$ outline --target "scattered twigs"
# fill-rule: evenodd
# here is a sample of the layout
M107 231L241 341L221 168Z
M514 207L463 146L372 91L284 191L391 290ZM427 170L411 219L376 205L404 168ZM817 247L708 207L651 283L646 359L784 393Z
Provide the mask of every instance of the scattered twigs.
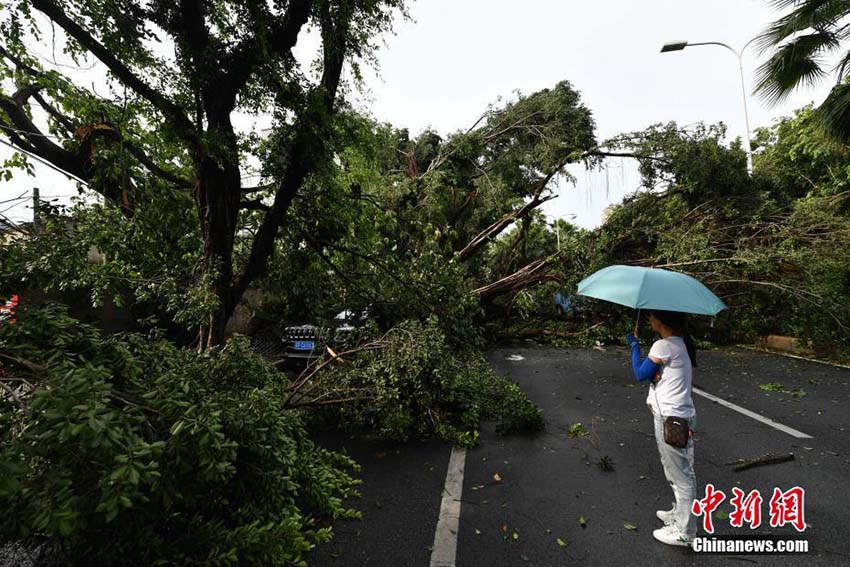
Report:
M17 404L23 408L25 404L21 398L15 390L10 387L6 385L4 380L0 380L0 390L8 394Z
M757 281L740 279L729 279L725 280L716 280L708 283L714 285L729 283L747 284L757 286L771 287L791 294L795 297L821 309L825 308L822 302L825 299L821 296L805 289L790 286L774 282ZM833 312L829 311L830 316L843 331L848 331L847 327L841 319Z
M334 397L331 395L335 392L328 392L315 398L303 402L299 400L293 403L287 403L287 407L291 409L322 406L333 405L357 401L371 400L375 398L374 394L371 389L365 388L350 390L346 391L346 395ZM364 392L362 395L355 392Z
M290 385L288 389L290 393L285 402L285 406L291 406L293 401L308 383L331 363L341 360L345 357L359 353L384 349L388 344L386 334L382 338L359 346L340 353L335 353L321 362L312 366L308 366L296 380Z

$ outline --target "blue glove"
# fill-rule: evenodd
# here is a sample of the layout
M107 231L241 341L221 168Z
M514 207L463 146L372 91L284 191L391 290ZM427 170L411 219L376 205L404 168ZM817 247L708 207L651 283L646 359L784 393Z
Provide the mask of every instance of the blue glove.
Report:
M634 373L637 381L641 382L653 379L661 366L653 361L648 357L645 359L641 359L639 343L633 334L628 334L627 340L631 346L631 360Z

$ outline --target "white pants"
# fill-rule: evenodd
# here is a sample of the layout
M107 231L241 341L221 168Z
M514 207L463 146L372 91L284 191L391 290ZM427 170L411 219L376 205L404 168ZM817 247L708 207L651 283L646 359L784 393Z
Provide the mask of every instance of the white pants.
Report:
M665 475L672 488L675 499L674 518L676 525L684 535L692 537L696 534L697 518L691 512L692 504L697 495L696 477L694 470L694 444L693 437L690 438L686 447L681 449L671 446L664 441L663 428L664 419L653 412L655 429L655 436ZM694 431L696 424L696 415L689 420L689 427Z

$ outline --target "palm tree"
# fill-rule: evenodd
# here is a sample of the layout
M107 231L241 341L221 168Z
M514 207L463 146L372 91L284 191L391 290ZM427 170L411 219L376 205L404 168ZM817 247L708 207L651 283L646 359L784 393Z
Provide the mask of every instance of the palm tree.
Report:
M811 86L832 74L836 75L836 84L828 96L817 110L817 115L828 134L842 142L850 142L850 74L850 50L842 47L842 42L850 37L850 0L769 0L771 5L778 10L792 9L789 13L771 24L758 38L758 44L763 52L772 52L770 59L757 69L757 81L756 92L770 103L780 102L798 86ZM829 53L844 51L838 64L832 69L828 68L825 59Z

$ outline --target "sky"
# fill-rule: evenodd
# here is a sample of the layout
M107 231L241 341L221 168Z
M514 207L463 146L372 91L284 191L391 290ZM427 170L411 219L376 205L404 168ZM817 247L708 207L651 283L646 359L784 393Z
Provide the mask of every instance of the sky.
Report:
M725 42L737 50L779 16L764 0L523 0L420 0L410 3L410 21L399 21L378 53L379 72L366 72L367 91L359 96L359 105L376 118L410 130L413 135L429 127L444 135L470 127L490 104L513 97L516 91L529 94L568 79L595 116L598 140L671 120L682 124L726 122L730 139L745 132L741 85L735 55L718 46L701 46L664 54L658 53L662 44L674 40ZM570 167L576 183L560 182L557 199L544 204L544 211L553 218L562 217L588 229L600 224L604 208L638 189L640 181L634 161L626 159L611 159L603 170L586 171L580 166ZM12 203L2 203L39 186L42 194L64 201L75 192L74 183L38 164L36 179L21 177L11 182L0 182L0 212L20 221L32 217L27 202L4 212ZM750 129L767 126L805 104L821 102L831 87L829 79L815 88L799 90L781 105L770 107L748 93ZM754 71L763 58L752 45L744 52L743 63L748 92L752 90ZM299 46L302 57L315 47L315 38L306 37ZM0 161L9 157L12 151L0 145Z

